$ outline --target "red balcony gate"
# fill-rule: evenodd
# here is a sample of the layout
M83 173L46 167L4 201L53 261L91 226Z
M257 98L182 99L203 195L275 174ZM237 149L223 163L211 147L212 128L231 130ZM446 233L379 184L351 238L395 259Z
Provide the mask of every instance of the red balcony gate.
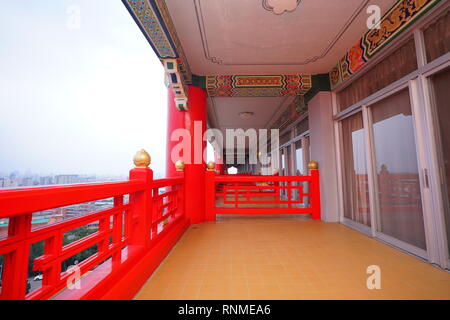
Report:
M310 170L310 175L306 176L246 176L240 175L215 175L215 171L208 171L206 175L206 213L208 221L215 221L216 214L238 214L242 215L267 214L274 215L281 214L311 214L314 220L320 219L320 199L319 170Z

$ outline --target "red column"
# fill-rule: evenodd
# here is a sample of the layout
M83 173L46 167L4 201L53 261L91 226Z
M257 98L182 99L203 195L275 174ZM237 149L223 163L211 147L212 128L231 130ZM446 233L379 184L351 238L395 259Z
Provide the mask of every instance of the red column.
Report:
M185 123L185 128L190 131L191 139L191 159L190 163L186 163L185 174L185 203L186 213L190 219L192 224L197 224L205 221L205 165L203 157L203 153L206 148L206 141L203 140L203 135L206 130L206 93L203 89L193 86L189 86L188 103L189 110L186 112Z
M205 217L206 221L208 221L212 222L216 220L216 216L214 212L215 202L215 172L213 171L206 171L205 176Z
M185 128L185 111L179 111L176 107L174 97L173 89L169 88L168 91L168 99L167 122L167 134L166 157L166 177L174 177L178 176L177 172L175 168L175 162L180 159L171 159L171 152L174 147L180 142L178 141L171 141L171 136L173 131L181 128Z

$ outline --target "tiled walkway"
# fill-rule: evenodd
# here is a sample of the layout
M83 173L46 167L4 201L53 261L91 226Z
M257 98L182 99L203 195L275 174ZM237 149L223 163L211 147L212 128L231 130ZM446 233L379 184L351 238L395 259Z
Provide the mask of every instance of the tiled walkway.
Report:
M297 218L263 217L251 217L238 216L222 218L216 223L206 223L191 227L138 294L135 299L450 299L450 274L346 227L336 223L325 223ZM378 265L381 269L381 290L368 290L366 283L368 276L366 270L369 265Z

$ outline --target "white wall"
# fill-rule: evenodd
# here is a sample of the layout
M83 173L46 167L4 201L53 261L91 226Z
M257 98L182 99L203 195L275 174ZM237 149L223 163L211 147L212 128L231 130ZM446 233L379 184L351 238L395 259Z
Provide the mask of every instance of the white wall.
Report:
M310 136L311 160L318 161L321 178L321 200L322 220L329 222L339 222L338 191L336 157L334 141L333 113L332 110L332 98L330 92L319 92L309 103L309 116Z

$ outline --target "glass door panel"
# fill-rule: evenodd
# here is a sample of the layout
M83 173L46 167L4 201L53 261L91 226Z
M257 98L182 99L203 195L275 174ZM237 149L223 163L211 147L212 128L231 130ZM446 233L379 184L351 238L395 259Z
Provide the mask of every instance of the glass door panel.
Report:
M443 193L445 216L448 246L450 250L450 89L450 68L449 68L432 76L430 80L432 89L433 103L436 116L438 147L440 154L440 164L441 186Z
M296 155L295 153L296 159L296 174L297 176L301 175L305 175L304 169L303 166L303 152L302 145L301 141L297 141L295 145L296 145Z
M371 106L373 125L373 137L377 185L377 198L379 209L377 217L377 227L378 231L407 243L426 250L425 234L423 218L421 192L413 120L410 101L409 90L405 89Z
M288 176L290 176L292 171L292 166L293 162L292 160L291 145L287 146L285 150L286 152L285 158L286 162L285 167L286 167L286 171L285 175Z
M341 121L343 142L342 146L343 152L343 175L344 217L353 221L363 224L371 227L368 176L366 157L365 134L363 126L363 120L362 113L358 113Z
M280 176L286 176L286 170L287 172L286 163L286 148L282 148L281 151L281 162L280 166L281 170L280 172ZM281 197L284 198L286 194L285 189L281 189L280 192ZM280 182L279 184L280 186L284 186L285 185L284 182Z
M303 170L303 154L302 143L300 139L299 141L295 142L295 166L294 168L295 176L300 176L305 174ZM294 189L293 191L294 199L296 200L300 200L300 196L299 189ZM298 187L302 186L304 189L306 184L301 182L293 182L294 186ZM305 188L303 191L306 192ZM296 205L299 206L301 205Z
M305 153L303 154L305 154L307 158L305 160L307 164L310 160L312 160L314 159L311 159L311 155L310 140L310 136L306 136L304 140L303 147L307 149Z

